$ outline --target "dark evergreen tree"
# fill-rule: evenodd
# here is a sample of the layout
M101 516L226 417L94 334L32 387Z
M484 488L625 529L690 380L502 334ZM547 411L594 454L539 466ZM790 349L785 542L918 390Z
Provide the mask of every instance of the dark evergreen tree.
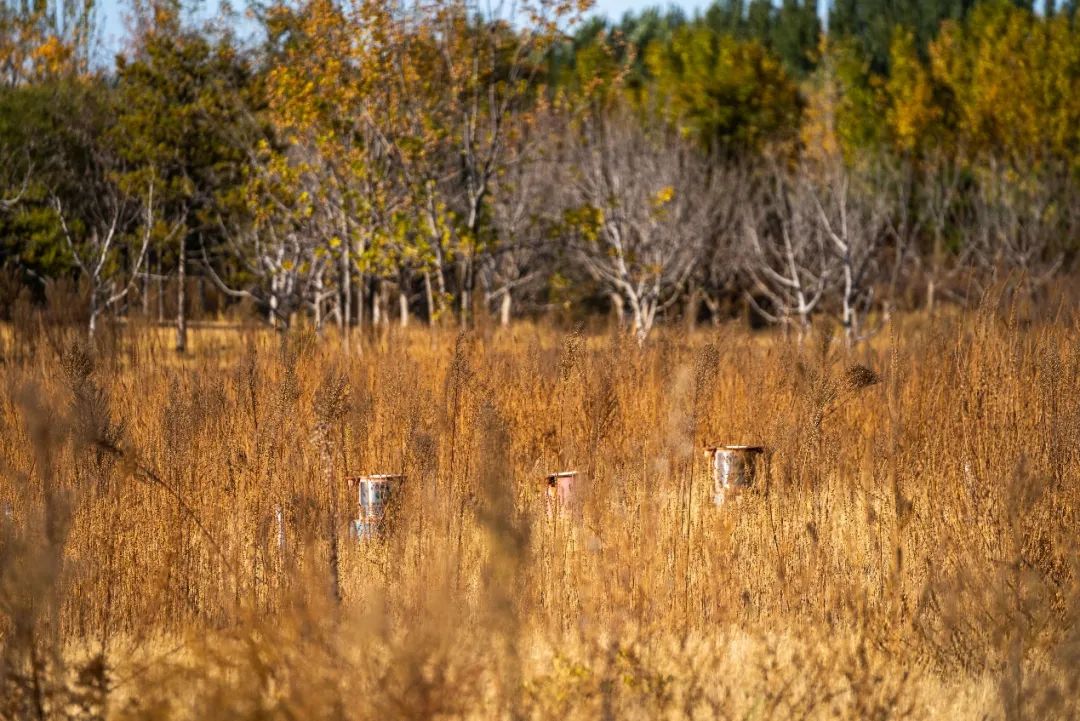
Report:
M790 72L797 76L805 75L815 67L815 56L818 48L821 26L815 0L783 0L776 14L770 37L770 46L774 53L782 59Z
M219 195L240 182L247 156L238 139L238 127L249 120L249 94L253 88L250 69L226 38L215 42L202 33L182 27L176 17L159 12L156 26L144 34L141 47L133 59L119 58L117 67L119 113L113 136L130 169L121 180L132 194L144 195L152 183L160 212L161 254L176 271L178 284L176 350L183 353L186 346L185 285L190 249L213 242L215 201Z
M834 0L828 13L828 31L831 36L853 39L869 61L871 70L884 76L888 73L889 51L895 29L900 25L909 29L914 33L917 50L924 58L930 42L935 38L942 22L949 19L958 20L964 18L978 0Z

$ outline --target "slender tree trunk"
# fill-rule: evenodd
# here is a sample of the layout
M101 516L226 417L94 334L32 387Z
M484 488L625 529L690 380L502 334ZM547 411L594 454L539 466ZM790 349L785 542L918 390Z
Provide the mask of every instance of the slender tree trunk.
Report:
M646 299L644 300L640 299L633 304L634 316L634 324L633 328L639 345L644 345L646 339L654 323L657 306L653 301Z
M646 332L644 328L645 321L643 315L640 303L632 303L633 320L632 329L638 340L639 344L643 343L645 334Z
M702 295L702 300L708 311L710 324L714 327L718 327L720 323L719 313L720 305L719 301L707 293Z
M271 282L271 295L269 301L268 320L271 328L277 330L279 321L278 314L279 305L278 292L278 281L275 277Z
M364 336L363 331L365 323L365 305L364 290L366 279L363 273L358 273L354 283L352 283L355 304L354 307L355 331L354 335L356 342L356 348L359 355L363 355L364 347Z
M436 220L437 215L433 197L429 194L428 198L427 219L430 240L435 258L435 267L438 298L433 298L428 270L425 270L425 283L428 301L429 317L429 324L433 324L437 316L441 312L443 302L446 297L446 282L444 268L445 264L440 232Z
M182 354L186 352L187 342L186 289L186 237L181 237L179 252L177 303L176 328L176 352Z
M331 293L327 301L330 307L329 313L338 329L342 331L344 324L344 316L342 310L342 297L340 293Z
M164 277L162 271L162 266L160 256L158 260L157 287L157 319L159 324L164 324Z
M366 278L362 275L358 279L356 290L356 309L355 313L357 330L361 332L366 322L365 314L366 310L365 295Z
M797 341L800 346L802 346L810 330L811 326L809 311L805 310L800 310L799 319L799 326L797 334Z
M436 256L437 261L436 272L436 278L438 295L435 299L435 310L437 315L442 312L444 300L447 298L447 289L442 251L439 249Z
M462 262L461 269L461 275L460 320L462 327L468 327L471 321L473 280L472 275L472 261L471 256L466 256Z
M693 331L696 327L698 311L700 300L700 294L696 287L692 287L687 295L685 313L685 318L686 326L688 331Z
M502 295L500 307L500 323L502 327L506 327L510 325L511 316L512 298L511 293L508 288Z
M90 303L90 314L88 328L88 334L91 340L95 336L97 324L97 317L99 313L97 293L95 292L91 292Z
M428 313L428 321L429 325L434 325L436 316L436 312L430 275L429 271L425 270L423 276L424 280L425 296Z
M845 332L845 337L848 347L851 347L854 343L856 331L855 326L853 299L854 294L853 275L850 262L845 262L844 269L844 290L842 304L842 322Z
M348 343L352 320L352 299L351 270L349 258L347 252L342 254L341 263L341 305L342 311L339 316L339 321L342 337L342 341L346 349L348 348Z
M373 328L378 328L383 322L382 286L382 282L380 278L376 278L373 282L372 297L372 322Z
M405 329L408 325L409 317L409 301L406 286L406 280L403 273L399 281L399 300L400 322L400 327Z
M618 326L622 327L625 321L624 300L621 294L613 292L609 294L615 319Z

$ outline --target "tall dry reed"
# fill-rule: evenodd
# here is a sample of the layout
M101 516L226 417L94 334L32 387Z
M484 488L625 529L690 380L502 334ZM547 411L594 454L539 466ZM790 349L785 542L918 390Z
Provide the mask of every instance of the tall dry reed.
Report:
M1008 306L966 315L903 319L869 346L850 353L826 332L800 343L731 327L689 335L665 331L643 349L619 335L564 333L528 324L505 330L392 332L344 354L341 343L301 329L283 337L261 332L196 331L191 356L176 359L151 328L105 333L99 349L86 347L73 329L27 321L5 331L0 385L0 719L785 718L1077 718L1080 693L1080 393L1080 331L1075 317L1023 324ZM754 490L721 512L714 508L702 447L711 443L763 443L768 460ZM383 538L360 544L346 530L356 507L343 478L376 472L405 473ZM580 472L581 505L553 513L544 496L544 474L572 468Z

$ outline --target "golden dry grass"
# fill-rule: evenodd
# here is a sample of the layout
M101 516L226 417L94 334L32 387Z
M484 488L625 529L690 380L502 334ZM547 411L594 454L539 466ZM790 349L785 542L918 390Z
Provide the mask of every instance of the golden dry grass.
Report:
M821 333L800 343L731 326L693 334L663 331L642 350L619 335L581 335L525 324L507 330L390 332L347 355L335 337L228 330L196 331L191 356L178 360L158 332L133 327L88 349L73 330L9 328L4 332L0 419L0 623L3 649L0 718L230 719L555 718L785 719L1076 718L1080 710L1080 475L1080 330L1074 317L1031 323L990 308L970 315L908 319L855 353ZM766 443L769 469L752 492L721 512L711 507L704 444ZM359 545L344 532L355 506L342 478L373 471L407 473L386 538ZM577 513L551 516L544 503L543 476L569 467L584 472L584 503ZM845 375L855 363L875 370L874 378ZM278 507L283 511L285 544L279 544Z

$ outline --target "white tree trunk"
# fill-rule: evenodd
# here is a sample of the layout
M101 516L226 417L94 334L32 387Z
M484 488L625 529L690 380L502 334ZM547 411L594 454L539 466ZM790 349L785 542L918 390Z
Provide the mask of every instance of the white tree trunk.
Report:
M372 299L372 319L373 327L378 328L383 322L382 285L382 280L376 279L373 286Z
M424 275L424 282L425 296L428 313L428 324L433 326L436 320L437 311L435 305L433 290L430 276L430 272L425 270Z
M88 333L90 340L95 337L97 326L97 318L99 314L98 301L96 292L92 292L90 302L90 314L88 326Z
M846 343L850 347L854 344L856 333L855 323L854 292L852 268L849 260L845 258L844 271L844 289L842 301L842 324L844 328Z
M622 295L618 293L613 292L609 294L614 315L618 326L623 327L625 320L625 304Z
M277 329L279 321L278 314L279 305L278 292L278 279L274 278L271 282L271 292L269 302L268 320L272 329Z
M352 291L350 262L348 252L343 252L341 262L341 312L338 319L344 346L348 350L348 340L352 322Z
M640 303L631 303L633 314L633 324L632 329L640 346L643 344L648 331L646 327L647 322L642 308Z
M186 352L187 340L186 291L186 238L181 237L180 246L178 273L177 308L176 325L176 340L175 351L182 354Z
M512 298L509 289L507 289L502 296L500 304L500 323L503 328L509 326L511 318Z

